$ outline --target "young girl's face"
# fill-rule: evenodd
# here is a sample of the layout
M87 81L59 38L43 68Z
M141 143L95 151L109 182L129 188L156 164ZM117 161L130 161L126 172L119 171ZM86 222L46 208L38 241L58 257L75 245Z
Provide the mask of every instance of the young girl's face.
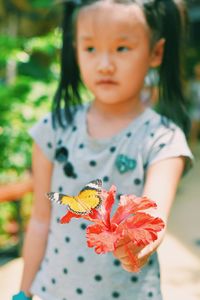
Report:
M142 88L145 75L152 64L153 60L153 55L150 49L150 38L151 34L143 13L140 7L134 4L128 5L119 4L103 1L83 8L79 13L77 23L76 39L77 57L83 82L91 90L95 97L95 100L107 104L124 103L127 101L135 102L139 101L139 95Z

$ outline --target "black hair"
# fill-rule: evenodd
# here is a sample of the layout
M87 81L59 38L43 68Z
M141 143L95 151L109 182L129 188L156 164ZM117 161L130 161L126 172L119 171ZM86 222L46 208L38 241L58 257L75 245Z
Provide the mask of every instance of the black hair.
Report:
M148 24L152 32L151 43L152 47L161 38L165 38L165 45L162 64L159 69L160 80L159 85L159 100L156 108L160 113L173 121L182 128L188 137L190 124L188 115L186 109L186 103L183 92L182 81L182 72L181 68L182 64L182 52L184 48L183 15L181 12L180 6L185 4L179 1L179 6L173 0L112 0L113 3L130 4L136 3L141 7L145 15ZM76 10L102 0L68 0L64 5L63 34L63 43L61 55L61 74L60 81L54 99L52 108L54 123L57 123L63 127L67 123L73 122L73 117L77 106L82 104L80 88L82 84L81 78L78 65L76 61L76 53L73 45L74 41L74 14ZM62 107L64 110L64 116L61 112Z

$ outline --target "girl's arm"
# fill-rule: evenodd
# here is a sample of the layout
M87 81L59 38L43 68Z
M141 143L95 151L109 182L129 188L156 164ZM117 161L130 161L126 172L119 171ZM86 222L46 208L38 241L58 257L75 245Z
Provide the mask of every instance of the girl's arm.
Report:
M33 181L32 176L29 176L29 178L23 180L18 182L6 184L7 185L0 185L0 204L1 202L12 201L21 200L21 199L26 193L31 192L32 192L33 188Z
M158 239L144 248L140 248L136 247L132 244L132 252L138 257L140 266L141 267L146 264L151 254L155 251L162 241L166 230L167 222L171 207L176 193L177 187L184 169L185 161L184 157L179 157L175 158L171 158L160 161L150 166L147 172L146 181L143 194L157 203L157 209L148 210L149 214L162 218L166 225L164 230L161 231L158 235ZM130 260L126 253L126 249L124 245L120 245L116 250L114 254L117 258L121 260L122 267L127 271L132 272L133 270Z
M23 251L24 267L21 285L21 290L25 292L27 296L30 296L30 288L36 274L38 270L45 251L48 235L50 219L51 211L51 206L49 201L45 195L50 189L51 178L52 172L52 164L46 157L38 146L34 144L33 151L33 177L34 199L32 213L30 221L26 235Z
M178 157L176 158L172 158L166 159L156 163L149 167L147 174L146 180L143 193L145 195L157 203L157 209L152 209L151 214L159 215L166 223L168 218L173 201L175 197L177 188L182 174L184 169L185 163L185 157Z

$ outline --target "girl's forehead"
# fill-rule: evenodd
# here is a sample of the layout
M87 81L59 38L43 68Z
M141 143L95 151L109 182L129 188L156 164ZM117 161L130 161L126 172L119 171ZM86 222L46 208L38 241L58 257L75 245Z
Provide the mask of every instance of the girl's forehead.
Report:
M115 3L110 3L106 1L102 1L86 7L82 8L79 13L77 18L77 35L95 36L99 33L106 35L108 34L121 35L125 34L126 35L138 33L139 34L149 33L150 30L148 26L143 12L141 8L136 4L131 4L127 5Z

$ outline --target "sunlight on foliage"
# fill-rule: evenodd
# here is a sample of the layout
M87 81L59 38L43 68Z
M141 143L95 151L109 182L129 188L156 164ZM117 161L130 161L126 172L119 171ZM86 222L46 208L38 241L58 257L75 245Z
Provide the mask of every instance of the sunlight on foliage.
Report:
M19 37L15 38L8 36L0 36L0 43L0 120L0 185L16 181L24 178L24 173L31 168L31 157L32 141L28 134L28 129L40 118L50 110L52 99L56 89L57 80L59 75L59 66L58 62L60 53L61 42L59 29L56 29L46 36L40 37L35 37L27 39ZM3 249L9 247L13 247L19 243L19 229L25 231L28 218L30 217L30 211L32 200L32 195L28 194L19 202L0 203L0 248ZM16 76L11 84L7 82L8 63L12 61L16 67Z

